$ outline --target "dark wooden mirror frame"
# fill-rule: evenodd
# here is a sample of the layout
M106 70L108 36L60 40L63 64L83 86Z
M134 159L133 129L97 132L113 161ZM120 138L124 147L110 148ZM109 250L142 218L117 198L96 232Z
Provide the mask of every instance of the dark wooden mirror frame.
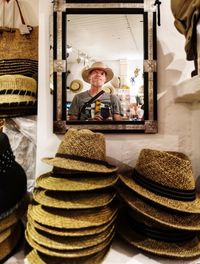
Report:
M157 57L156 36L156 14L154 2L153 0L127 0L121 1L113 0L98 0L94 1L86 0L71 0L54 0L53 25L53 102L53 132L57 134L64 134L70 127L79 128L86 128L95 131L107 132L115 133L113 132L122 133L126 132L133 133L157 133L157 82L156 61ZM92 14L116 13L137 14L143 14L144 53L143 72L144 80L144 121L111 121L107 122L101 121L66 121L66 80L67 76L66 47L66 14L71 14L75 13L84 14L86 11Z

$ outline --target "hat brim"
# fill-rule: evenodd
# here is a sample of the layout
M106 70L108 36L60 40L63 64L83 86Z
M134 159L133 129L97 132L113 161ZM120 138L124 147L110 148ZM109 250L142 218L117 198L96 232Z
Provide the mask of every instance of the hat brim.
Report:
M199 231L200 229L200 214L187 213L183 213L168 209L169 210L164 210L164 207L160 206L159 206L155 203L153 203L149 200L143 198L127 187L123 186L119 185L121 186L117 186L117 189L119 194L124 202L129 206L130 210L134 210L132 211L139 213L144 216L164 226L172 228L176 228L182 230L188 230Z
M82 77L85 82L90 83L89 79L88 78L91 71L96 70L103 70L106 74L106 79L105 83L109 82L111 79L112 81L112 79L114 75L112 71L113 70L109 68L95 67L94 68L90 68L86 70L85 69L82 73Z
M83 161L80 161L69 159L57 157L53 157L55 158L44 158L41 160L45 163L59 168L72 170L81 171L95 172L106 173L110 173L116 171L117 171L117 167L113 166L108 164L108 166L99 164L91 163Z
M69 191L73 192L78 191L83 191L96 190L112 186L117 182L119 176L117 174L96 176L91 177L86 175L80 176L71 176L65 175L65 177L60 177L56 175L52 175L51 172L50 172L39 176L36 180L36 186L39 187L43 188L47 190L64 191Z
M108 205L101 208L96 208L80 210L65 210L54 208L46 207L39 205L29 205L28 211L28 215L34 220L38 222L47 226L52 226L57 228L76 229L91 227L100 226L109 222L114 216L117 212L117 201L114 200Z
M149 200L150 200L165 207L176 210L181 212L192 213L200 213L200 194L196 193L196 199L193 201L183 201L172 199L162 196L160 196L146 189L141 186L135 181L134 180L134 176L132 176L132 171L128 172L120 175L120 180L127 186L138 194Z
M83 88L83 82L80 80L73 80L70 85L69 89L73 92L75 93L80 92ZM76 85L77 83L77 87L78 88L74 87L74 83Z
M33 194L33 196L34 200L40 204L47 206L56 208L73 209L78 209L95 208L107 205L108 204L113 200L116 194L115 194L114 190L108 190L92 192L93 191L83 192L76 192L76 196L74 193L70 192L54 191L39 189L34 189Z
M57 264L64 263L69 264L71 263L71 259L69 260L66 258L61 258L57 257L49 256L38 251L34 249L31 251L30 251L26 258L31 264L46 264L44 263L53 264ZM102 262L104 258L108 251L109 247L106 247L104 250L89 256L88 257L76 258L73 259L73 264L98 264Z
M113 216L113 217L109 222L99 226L85 228L77 229L70 229L58 228L50 226L47 226L36 221L34 221L28 214L28 222L32 223L30 224L32 225L39 230L45 231L47 233L59 236L76 237L78 237L92 235L100 233L104 231L111 225L116 221L117 215L117 214Z
M166 257L180 258L182 259L187 258L191 258L195 257L200 256L200 242L198 237L193 238L193 239L182 242L177 243L169 242L164 242L162 241L149 238L146 236L129 227L128 220L124 217L120 219L118 231L121 237L130 244L135 247L144 250L144 251L152 254L161 256Z

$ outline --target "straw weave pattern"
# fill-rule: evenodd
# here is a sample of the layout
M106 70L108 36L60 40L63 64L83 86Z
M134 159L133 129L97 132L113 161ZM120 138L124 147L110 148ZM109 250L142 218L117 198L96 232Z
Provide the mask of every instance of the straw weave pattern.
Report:
M37 84L35 79L30 77L25 76L18 74L20 75L4 75L0 76L0 90L9 90L11 89L16 90L14 89L21 90L25 90L30 91L36 93L36 88Z
M140 153L135 169L141 174L145 177L149 179L162 185L183 190L193 190L195 187L195 183L193 174L191 161L189 160L187 156L181 153L175 152L166 152L155 150L147 149L143 149Z

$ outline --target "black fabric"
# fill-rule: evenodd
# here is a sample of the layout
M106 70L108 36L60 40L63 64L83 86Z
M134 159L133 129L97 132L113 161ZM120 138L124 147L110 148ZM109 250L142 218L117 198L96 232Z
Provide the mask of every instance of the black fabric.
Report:
M6 167L4 163L5 169L0 174L0 215L7 211L18 203L22 198L25 194L27 190L27 181L26 174L23 168L15 161L13 162L12 162L11 166L7 167ZM2 157L10 147L9 141L7 135L3 133L0 133L0 160L2 160Z
M150 191L154 192L156 194L172 199L183 201L191 201L195 200L196 196L196 191L195 189L191 190L184 190L173 188L166 186L165 186L146 178L142 175L136 170L134 169L132 177L136 183Z
M4 94L3 95L7 94L11 95L9 94L20 95L25 95L29 96L36 97L36 93L26 90L21 90L15 89L17 90L9 89L3 89L5 90L0 90L0 95Z

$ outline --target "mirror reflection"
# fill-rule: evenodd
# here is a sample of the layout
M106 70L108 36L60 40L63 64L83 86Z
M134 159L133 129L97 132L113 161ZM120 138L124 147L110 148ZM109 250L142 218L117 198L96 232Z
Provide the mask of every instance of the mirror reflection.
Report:
M66 117L67 121L73 120L116 121L142 121L144 118L144 91L143 68L144 55L143 24L143 14L67 14L67 30L66 34L67 44L66 50L67 56L67 76L66 99Z

